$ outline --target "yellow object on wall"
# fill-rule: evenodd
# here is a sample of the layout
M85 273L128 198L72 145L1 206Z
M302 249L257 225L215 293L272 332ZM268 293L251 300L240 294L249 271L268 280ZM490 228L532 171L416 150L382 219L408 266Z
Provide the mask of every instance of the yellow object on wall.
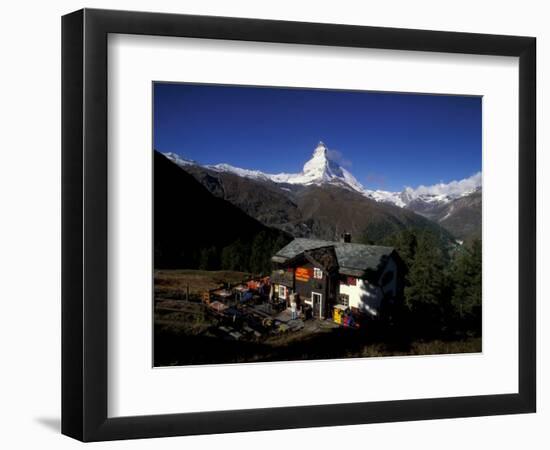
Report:
M344 315L344 311L340 308L335 307L333 310L333 321L338 324L342 324Z

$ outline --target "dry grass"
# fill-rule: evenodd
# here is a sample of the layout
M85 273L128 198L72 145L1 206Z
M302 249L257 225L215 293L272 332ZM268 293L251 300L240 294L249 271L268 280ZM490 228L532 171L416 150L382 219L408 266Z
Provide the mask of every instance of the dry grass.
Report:
M206 331L211 324L208 320L206 311L204 305L198 304L188 304L179 311L174 308L163 309L162 304L155 309L155 327L159 327L168 332L176 334L183 333L194 335Z
M176 270L155 270L154 279L155 299L173 298L180 299L185 298L188 286L190 295L199 295L206 291L222 287L226 283L234 284L239 283L249 278L251 275L243 272L225 271Z

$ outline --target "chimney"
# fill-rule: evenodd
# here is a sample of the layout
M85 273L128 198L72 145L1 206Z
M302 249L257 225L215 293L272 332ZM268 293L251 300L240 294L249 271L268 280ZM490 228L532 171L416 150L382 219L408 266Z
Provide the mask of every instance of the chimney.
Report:
M345 243L351 243L351 233L345 232L341 234L341 241Z

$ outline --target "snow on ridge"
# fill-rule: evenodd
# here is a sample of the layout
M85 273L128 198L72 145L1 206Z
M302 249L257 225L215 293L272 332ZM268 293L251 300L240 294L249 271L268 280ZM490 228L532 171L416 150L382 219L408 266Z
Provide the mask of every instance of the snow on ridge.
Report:
M482 172L478 172L465 179L452 181L448 183L440 183L429 186L421 185L414 189L410 187L406 187L402 194L407 199L407 203L419 199L426 202L447 202L451 200L471 194L481 188L482 182Z
M167 153L162 153L163 155L176 164L180 166L198 165L195 161L183 158L179 155L175 153L171 152L165 152Z
M201 166L218 172L228 172L239 176L257 180L271 181L277 183L295 184L300 185L322 184L326 183L337 184L364 193L364 188L349 171L343 168L337 163L330 158L328 149L323 142L319 142L315 149L311 158L304 164L302 172L298 173L286 173L272 174L266 173L256 170L247 169L236 167L226 163ZM182 158L178 155L173 153L165 153L166 156L178 165L183 165L198 164Z
M374 190L366 190L365 193L366 196L378 202L390 203L402 208L408 205L405 203L401 197L401 192L394 192L378 190L372 191Z
M394 192L379 190L371 190L366 188L346 169L342 167L330 157L331 151L323 142L319 142L315 149L311 158L304 164L302 172L298 173L288 173L270 174L255 170L236 167L226 163L210 165L201 165L194 161L183 158L175 153L164 153L165 156L175 163L181 166L197 165L214 171L232 173L239 176L256 180L269 181L279 184L308 185L332 184L348 188L378 202L389 203L402 208L407 206L414 201L419 201L427 203L447 203L454 199L468 195L481 188L482 177L480 172L461 180L457 180L446 183L440 183L428 186L421 185L416 188L406 187L402 192Z
M270 175L257 170L246 169L240 168L224 163L212 165L205 165L204 167L215 171L222 172L228 172L233 173L242 177L267 180L270 178Z

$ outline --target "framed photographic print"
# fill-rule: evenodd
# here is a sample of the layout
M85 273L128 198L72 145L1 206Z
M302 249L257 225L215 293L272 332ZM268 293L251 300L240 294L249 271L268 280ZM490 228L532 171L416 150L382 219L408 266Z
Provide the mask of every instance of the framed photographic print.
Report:
M62 433L84 441L107 440L535 412L536 401L535 288L535 88L535 38L523 37L86 9L62 17L63 190Z

